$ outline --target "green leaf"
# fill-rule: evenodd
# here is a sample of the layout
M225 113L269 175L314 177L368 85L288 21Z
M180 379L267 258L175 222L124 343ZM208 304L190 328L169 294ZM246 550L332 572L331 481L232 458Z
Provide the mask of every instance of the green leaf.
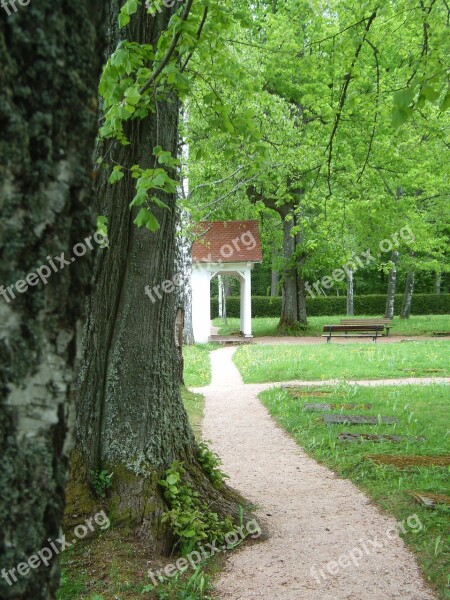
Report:
M129 87L125 92L125 94L124 94L128 104L130 104L134 107L138 103L141 97L141 95L136 87Z
M412 101L414 96L414 89L408 87L408 89L397 92L394 95L394 102L396 106L400 109L404 109L408 108Z
M120 13L118 19L119 24L119 28L121 29L127 25L130 21L130 16L124 13Z
M160 226L156 218L146 207L142 207L133 223L140 227L145 226L149 231L154 232L158 230Z
M450 89L449 89L446 94L440 106L440 109L443 111L447 111L450 107Z
M96 224L97 228L97 233L104 238L101 244L99 245L103 248L108 247L108 228L107 226L108 222L108 218L105 216L100 216L102 215L98 216L97 215L97 220Z
M123 167L119 165L115 165L117 166L114 166L113 170L109 178L108 182L111 184L117 183L119 181L124 177L124 173L122 171Z
M412 107L404 108L394 109L392 116L392 122L393 126L397 128L404 124L410 117L413 111Z
M160 227L160 225L156 218L152 213L148 211L148 219L146 224L146 228L150 231L152 232L156 232Z
M180 536L186 537L187 538L191 538L195 536L196 535L196 531L192 529L187 529L189 530L183 530L179 532Z
M427 100L433 102L439 98L439 91L430 86L424 86L421 91L421 94L423 94Z

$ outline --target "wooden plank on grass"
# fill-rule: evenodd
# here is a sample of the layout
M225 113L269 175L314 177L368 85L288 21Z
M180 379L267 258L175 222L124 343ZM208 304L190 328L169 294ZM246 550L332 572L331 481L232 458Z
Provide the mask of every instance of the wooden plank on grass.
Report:
M379 417L375 416L357 415L346 415L330 414L328 415L324 415L323 418L324 422L328 424L394 424L400 421L395 417L385 417L383 416Z

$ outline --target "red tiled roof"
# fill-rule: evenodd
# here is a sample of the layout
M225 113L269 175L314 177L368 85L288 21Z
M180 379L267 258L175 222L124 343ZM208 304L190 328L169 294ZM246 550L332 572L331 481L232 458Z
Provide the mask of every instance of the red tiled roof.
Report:
M193 245L192 256L194 261L231 263L238 262L262 262L262 253L258 222L254 220L241 221L200 222L195 228L197 238Z

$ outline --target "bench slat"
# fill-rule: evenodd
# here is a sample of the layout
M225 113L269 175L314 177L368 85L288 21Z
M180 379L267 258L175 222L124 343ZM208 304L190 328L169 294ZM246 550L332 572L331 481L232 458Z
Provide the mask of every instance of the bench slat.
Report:
M355 325L328 325L324 326L323 331L329 331L327 332L338 331L369 331L378 332L384 330L384 325L373 324L359 324Z

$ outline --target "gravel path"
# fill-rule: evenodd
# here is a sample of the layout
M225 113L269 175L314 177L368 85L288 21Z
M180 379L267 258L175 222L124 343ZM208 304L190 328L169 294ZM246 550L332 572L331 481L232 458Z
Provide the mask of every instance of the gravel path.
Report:
M257 516L269 527L270 538L266 541L246 547L229 555L225 569L216 585L216 596L222 599L245 600L251 599L266 600L428 600L435 598L422 579L415 560L395 532L396 520L381 514L350 481L337 478L334 473L309 458L291 438L275 424L257 397L258 393L274 384L244 385L231 357L236 348L224 348L211 353L212 369L212 384L199 390L206 398L203 434L223 460L224 469L230 476L230 484L258 506ZM412 519L409 526L416 527L416 521Z

